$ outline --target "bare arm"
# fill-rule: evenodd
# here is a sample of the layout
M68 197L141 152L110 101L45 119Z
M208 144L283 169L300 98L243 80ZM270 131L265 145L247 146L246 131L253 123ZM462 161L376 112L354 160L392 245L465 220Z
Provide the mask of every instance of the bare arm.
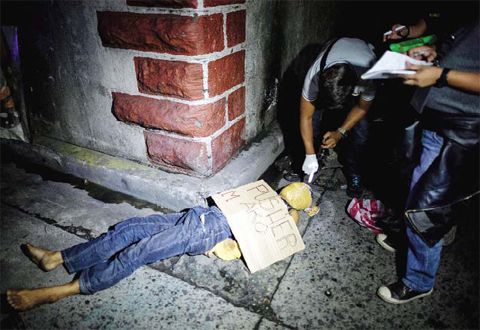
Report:
M410 28L410 34L406 37L411 39L420 37L420 36L424 35L427 29L427 25L424 19L422 18L415 24L409 26Z
M444 68L429 66L423 66L413 65L408 62L405 64L411 69L416 70L417 73L412 75L401 75L401 77L405 79L404 84L422 87L426 87L434 85L440 76ZM467 72L452 70L448 74L447 79L448 85L468 92L476 93L480 93L480 72Z
M364 118L370 107L372 103L371 101L366 101L360 98L358 103L351 109L347 116L345 120L340 127L345 130L348 131L354 127L360 120ZM326 149L335 147L342 136L339 131L331 131L326 133L323 137L322 143L322 148Z
M466 72L451 70L448 75L447 78L448 83L450 86L470 92L476 93L480 93L480 72Z
M300 130L302 138L305 148L306 154L309 155L315 154L313 139L313 135L312 120L315 109L315 107L313 103L303 98L302 95L300 103Z
M398 31L395 31L395 29L403 25L398 23L394 25L393 24L391 31L392 33L388 35L383 35L383 40L384 42L389 39L400 39L404 37L408 38L409 39L417 38L425 34L425 33L427 29L427 25L424 19L422 18L415 24L407 26L411 29L410 30L408 35L405 34L409 32L407 28L402 29Z

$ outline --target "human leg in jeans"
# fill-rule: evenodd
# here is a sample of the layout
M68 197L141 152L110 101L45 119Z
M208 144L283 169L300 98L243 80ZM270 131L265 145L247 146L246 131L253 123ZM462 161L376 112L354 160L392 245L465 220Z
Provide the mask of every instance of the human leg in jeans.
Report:
M406 221L407 235L409 242L408 249L406 274L403 282L410 288L416 291L423 292L429 291L433 288L435 280L435 276L440 260L440 256L443 240L438 241L431 249L413 229L408 221ZM411 193L417 183L421 177L427 170L439 154L443 144L443 138L435 133L435 132L424 130L422 136L422 146L423 146L420 163L414 170L412 181L410 188L410 194L406 204L409 205Z
M137 268L150 263L186 253L193 254L201 254L211 249L219 242L229 237L230 233L228 225L224 226L226 219L217 208L205 209L198 207L190 210L182 216L174 226L168 226L166 229L145 237L121 251L112 258L104 262L95 264L81 272L80 279L80 291L85 294L91 294L109 288L133 273ZM196 211L201 211L202 219Z
M47 302L51 303L71 295L82 293L89 294L108 288L129 275L136 269L145 264L176 255L186 253L198 254L209 250L217 243L227 238L231 233L225 218L217 208L204 209L200 207L196 207L185 213L173 215L129 219L116 226L115 229L96 239L60 252L45 250L28 245L30 257L42 269L48 271L54 269L64 262L71 272L84 269L79 278L70 283L58 286L29 290L9 290L6 295L9 302L15 309L26 310ZM119 250L123 250L113 258L109 258ZM90 264L90 268L83 268Z
M316 153L320 148L321 143L322 145L322 133L321 126L324 110L322 109L316 108L312 118L312 130L314 146Z
M138 241L164 231L175 226L184 213L173 213L175 214L157 215L152 215L140 218L136 217L123 221L119 223L106 233L92 240L66 249L61 252L68 273L72 274L91 267L97 264L105 261L121 250Z
M371 131L370 123L366 117L365 117L355 125L349 133L346 141L342 141L343 143L340 154L341 155L340 160L343 166L343 172L347 180L347 190L346 192L349 197L353 197L360 198L363 191L363 187L361 182L362 166L362 161L365 157L365 153L370 139L370 129Z
M440 255L442 248L442 239L430 248L413 229L408 221L406 220L408 242L407 263L405 276L401 281L385 286L380 287L377 294L384 300L390 303L398 304L407 302L427 295L431 293L435 282L435 276L440 260ZM422 136L422 152L420 162L414 170L407 205L409 205L413 189L422 176L428 169L439 154L443 145L443 138L432 131L424 130Z

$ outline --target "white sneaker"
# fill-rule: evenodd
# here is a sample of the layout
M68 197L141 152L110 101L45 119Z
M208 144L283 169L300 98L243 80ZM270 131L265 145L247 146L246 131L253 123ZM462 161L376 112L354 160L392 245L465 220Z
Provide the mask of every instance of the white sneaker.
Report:
M420 292L409 288L401 280L386 286L381 286L377 291L377 295L383 300L388 303L393 304L403 304L419 298L421 298L429 295L433 292L433 288L426 292Z
M376 240L378 244L388 251L394 253L396 252L396 249L394 248L392 243L388 241L388 236L385 234L381 234L383 233L376 235Z

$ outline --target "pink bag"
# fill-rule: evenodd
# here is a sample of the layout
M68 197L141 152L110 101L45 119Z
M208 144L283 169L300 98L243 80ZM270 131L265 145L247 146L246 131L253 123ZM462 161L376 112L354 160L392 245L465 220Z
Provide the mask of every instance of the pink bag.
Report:
M368 199L360 200L354 197L347 208L348 213L360 226L365 227L376 234L378 234L382 232L381 228L375 226L375 221L378 219L383 218L389 215L390 213L379 200L370 200Z

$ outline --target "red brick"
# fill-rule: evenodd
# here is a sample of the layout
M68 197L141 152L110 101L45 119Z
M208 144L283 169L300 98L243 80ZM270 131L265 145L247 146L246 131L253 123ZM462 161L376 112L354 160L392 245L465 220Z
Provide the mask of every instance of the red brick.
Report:
M138 86L140 92L149 94L170 96L190 100L196 100L204 98L202 91L203 89L203 72L202 65L198 64L176 61L170 61L136 57L135 62Z
M191 105L165 100L159 100L147 97L130 95L121 93L113 93L113 112L117 119L127 123L141 126L147 128L152 128L159 129L187 136L196 137L206 137L211 135L216 131L225 125L225 98L213 103L198 105Z
M213 172L214 173L218 172L239 150L243 146L245 142L244 138L245 122L245 118L243 118L228 129L212 141Z
M226 28L227 40L227 47L231 47L244 42L245 41L246 27L246 10L241 10L243 11L238 11L227 14Z
M198 4L198 0L127 0L127 5L132 6L151 7L174 8L197 8Z
M98 20L98 29L103 46L171 54L192 55L206 54L224 49L223 26L223 14L217 14L195 17L164 14L144 14L121 12L97 12Z
M227 5L236 4L245 3L245 0L204 0L204 6L207 7L219 6L223 5Z
M206 143L202 142L180 139L145 131L144 134L146 142L148 157L151 162L157 165L185 173L195 174L202 176L211 174L211 166L209 162Z
M208 88L210 97L218 95L235 86L243 82L245 78L245 51L243 50L214 61L210 62L208 65Z
M231 93L229 97L228 98L228 120L230 121L236 118L241 115L245 112L245 87L241 87L241 88Z

